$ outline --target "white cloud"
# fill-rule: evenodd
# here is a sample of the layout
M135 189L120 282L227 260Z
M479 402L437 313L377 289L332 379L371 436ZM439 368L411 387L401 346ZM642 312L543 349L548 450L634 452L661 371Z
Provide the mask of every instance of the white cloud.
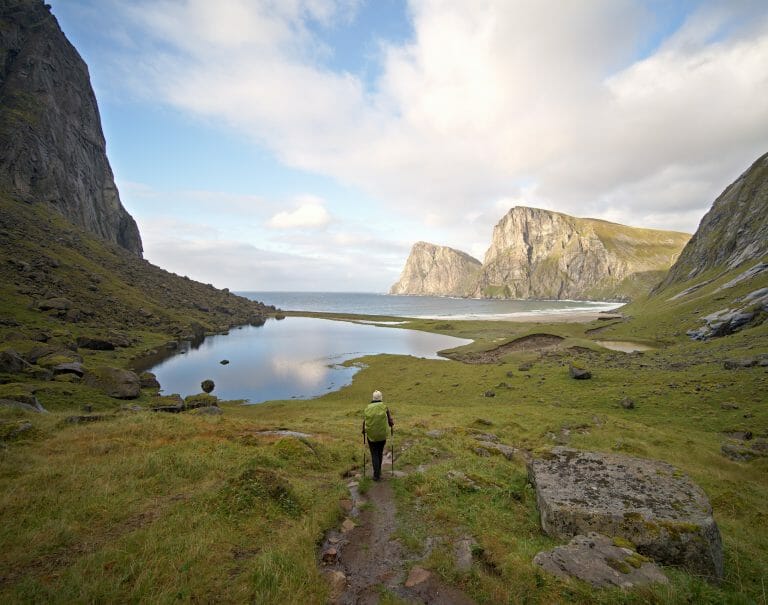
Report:
M305 195L300 197L297 205L293 210L287 211L282 211L274 215L267 223L268 227L276 229L301 229L324 228L330 223L331 219L330 215L323 204L323 200L314 196Z
M358 4L350 0L232 0L215 6L207 0L113 1L123 8L116 13L135 43L123 46L125 71L118 76L126 88L254 140L289 166L329 177L384 204L392 226L418 219L424 231L413 237L464 249L482 258L493 226L512 205L530 205L634 225L693 231L715 197L759 155L768 149L768 30L768 16L761 1L702 2L673 33L639 59L634 54L664 27L641 0L599 0L553 4L536 0L409 0L414 38L408 42L381 46L374 84L352 73L333 71L323 63L332 51L317 35L318 29L349 21ZM216 192L186 192L167 200L137 187L128 193L148 206L154 201L237 217L249 215L260 227L269 227L263 247L296 252L287 265L306 276L311 258L344 277L362 254L381 284L404 249L406 228L392 236L357 225L328 198L291 199L288 203ZM183 244L150 243L148 250L164 250L174 259L191 252L191 233ZM240 249L245 259L264 256L235 245L205 249L212 256ZM219 264L252 271L233 253ZM301 229L313 229L313 238L302 237ZM278 284L294 283L287 273Z
M519 197L516 182L534 183L539 204L569 212L631 221L654 217L665 227L667 215L686 223L675 226L693 229L692 216L703 213L717 192L768 145L768 86L768 25L758 3L716 4L693 13L682 27L647 58L633 63L632 53L651 32L653 17L639 1L613 0L552 5L536 1L483 0L478 2L415 0L410 5L415 35L411 44L383 48L381 77L373 90L353 74L332 72L316 60L325 50L308 25L311 21L329 24L349 16L355 6L330 1L250 2L231 0L223 10L202 0L142 3L129 12L157 43L140 62L152 92L179 109L225 122L271 148L286 164L331 176L386 201L401 212L424 216L432 225L458 222L468 207L487 211L500 196ZM276 228L325 226L330 218L322 206L310 203L276 214L269 223Z

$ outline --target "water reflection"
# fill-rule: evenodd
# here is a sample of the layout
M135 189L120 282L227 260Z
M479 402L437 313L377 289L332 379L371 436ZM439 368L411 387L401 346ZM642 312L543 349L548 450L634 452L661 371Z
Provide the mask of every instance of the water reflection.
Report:
M200 382L205 379L213 379L216 385L215 394L224 399L246 399L253 403L274 399L311 398L350 384L359 367L345 367L341 365L345 361L370 354L387 353L438 359L437 351L471 342L463 339L417 331L311 318L289 317L281 321L269 321L261 327L247 326L227 334L208 337L198 347L186 349L186 355L174 355L150 369L157 375L165 394L178 393L184 396L200 392ZM219 362L225 359L231 362L225 366Z

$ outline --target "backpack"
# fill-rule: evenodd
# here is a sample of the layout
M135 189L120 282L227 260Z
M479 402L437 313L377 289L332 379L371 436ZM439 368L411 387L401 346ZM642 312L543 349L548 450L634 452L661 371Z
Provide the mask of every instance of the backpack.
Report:
M383 402L373 402L366 407L364 414L366 432L369 441L384 441L387 437L388 420L387 415L387 408Z

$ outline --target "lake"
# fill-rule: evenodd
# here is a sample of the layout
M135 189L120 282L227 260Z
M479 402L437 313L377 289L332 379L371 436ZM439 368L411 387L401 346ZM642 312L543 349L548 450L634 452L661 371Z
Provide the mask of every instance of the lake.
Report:
M209 336L199 346L168 358L152 368L162 386L163 394L179 393L184 396L201 392L200 383L206 379L214 380L216 387L213 393L222 399L246 399L253 404L273 399L312 398L350 384L359 366L342 366L345 361L372 354L387 353L438 359L437 351L463 345L472 341L442 335L412 330L302 317L289 317L281 321L270 319L262 326L245 326L231 330L230 334ZM226 359L230 361L225 366L219 362Z
M624 304L613 302L576 301L563 300L553 301L473 299L426 296L399 296L371 293L287 292L237 292L243 296L285 310L356 314L438 319L472 319L491 320L495 319L518 320L539 318L543 321L555 319L559 316L588 311L595 312L614 310Z

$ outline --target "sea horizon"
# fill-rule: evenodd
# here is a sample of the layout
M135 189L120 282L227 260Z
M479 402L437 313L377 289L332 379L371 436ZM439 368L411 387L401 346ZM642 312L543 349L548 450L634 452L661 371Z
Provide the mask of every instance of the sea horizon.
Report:
M614 301L489 299L415 295L396 295L385 293L359 292L285 291L256 291L242 290L235 293L250 299L259 301L285 311L302 312L317 312L404 317L419 319L467 319L504 320L546 318L576 314L611 312L627 303Z

